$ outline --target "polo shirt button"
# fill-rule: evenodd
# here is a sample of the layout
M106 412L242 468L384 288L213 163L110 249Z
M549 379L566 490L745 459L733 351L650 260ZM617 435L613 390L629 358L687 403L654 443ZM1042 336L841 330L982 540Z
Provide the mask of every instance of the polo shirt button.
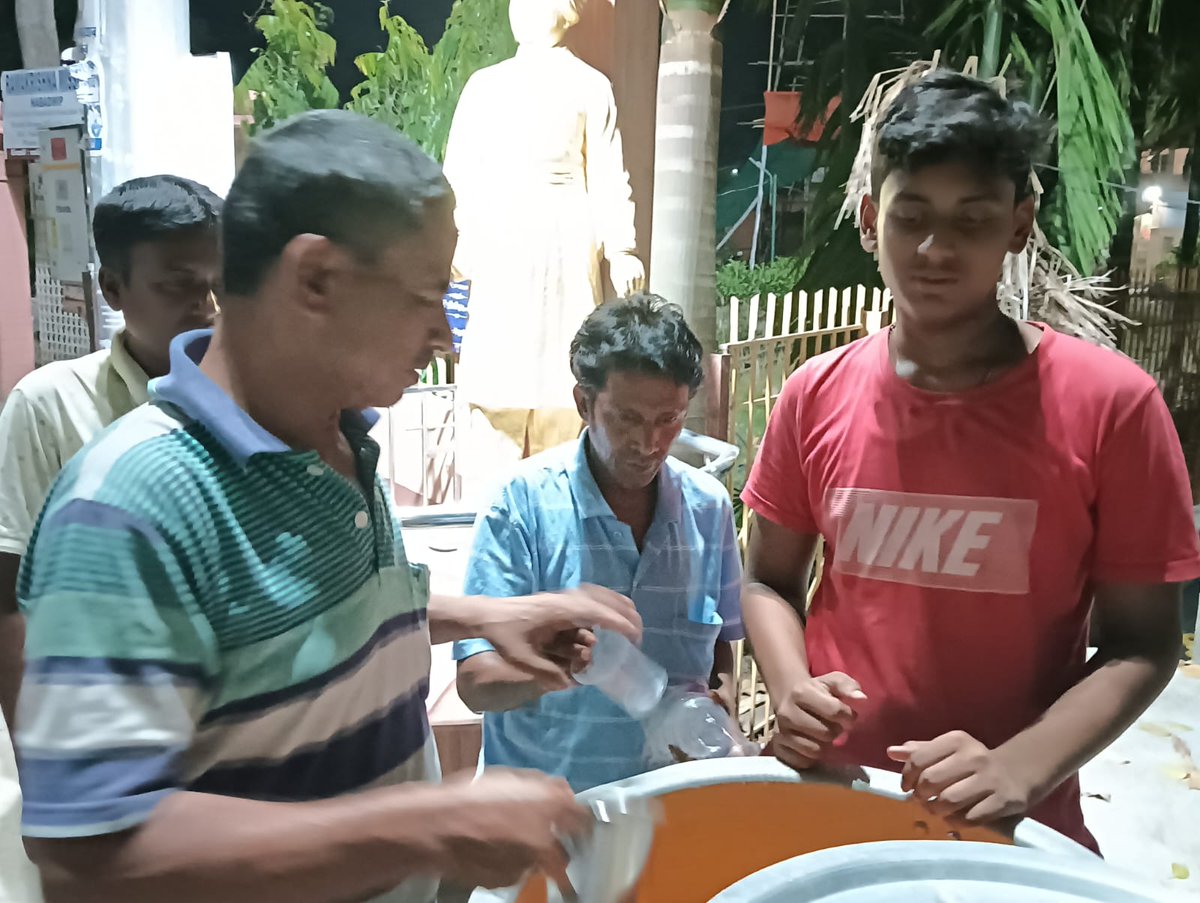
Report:
M324 475L324 468L320 465L316 464L312 464L307 467L307 473L311 476L316 477Z
M370 517L367 511L360 511L356 513L354 520L355 526L360 529L364 529L368 527L370 523Z

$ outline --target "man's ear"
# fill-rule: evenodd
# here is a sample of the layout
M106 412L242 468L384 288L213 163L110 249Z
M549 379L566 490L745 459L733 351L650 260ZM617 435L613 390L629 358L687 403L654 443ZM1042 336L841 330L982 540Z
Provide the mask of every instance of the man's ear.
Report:
M573 390L573 395L577 412L581 420L586 424L590 423L591 398L583 387L577 384Z
M1014 213L1014 231L1009 247L1009 252L1015 254L1024 250L1032 233L1036 219L1037 208L1035 196L1031 195L1016 205Z
M287 243L280 255L276 271L286 286L286 294L301 308L313 312L327 313L336 306L336 283L351 267L350 253L336 245L324 236L306 233L295 236Z
M109 307L115 311L121 311L123 307L123 290L124 286L122 278L112 269L102 265L99 270L97 280L105 301Z
M870 193L866 193L861 197L859 212L859 218L860 240L862 248L868 253L874 255L878 253L878 209L874 200Z

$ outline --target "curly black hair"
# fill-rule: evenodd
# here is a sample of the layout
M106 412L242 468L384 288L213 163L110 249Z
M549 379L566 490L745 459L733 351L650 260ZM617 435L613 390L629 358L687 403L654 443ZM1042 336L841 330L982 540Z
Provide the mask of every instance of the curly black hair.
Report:
M939 70L904 88L882 117L877 131L872 170L872 193L877 196L886 177L893 171L913 172L925 167L948 162L965 162L982 174L1007 178L1016 186L1016 201L1024 200L1033 191L1029 172L1044 152L1053 131L1049 125L1028 103L1005 97L985 81L950 70Z
M670 378L678 385L686 385L693 396L704 380L702 345L688 326L680 307L655 294L639 293L600 306L587 317L571 343L570 350L571 369L579 385L591 393L604 389L610 371L628 371Z

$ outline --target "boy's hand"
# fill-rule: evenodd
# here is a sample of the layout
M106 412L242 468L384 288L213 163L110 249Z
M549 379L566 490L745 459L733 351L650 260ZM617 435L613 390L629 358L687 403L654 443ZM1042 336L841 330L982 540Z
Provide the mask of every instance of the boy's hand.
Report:
M1033 787L1011 765L999 750L990 749L963 731L954 731L928 741L911 741L900 746L888 747L888 755L893 761L904 763L901 788L911 793L933 813L968 824L981 824L1024 814L1033 802Z
M821 676L804 679L776 704L776 732L765 751L791 767L801 770L810 768L818 763L834 740L851 727L856 716L853 706L867 698L857 681L842 672L832 672Z

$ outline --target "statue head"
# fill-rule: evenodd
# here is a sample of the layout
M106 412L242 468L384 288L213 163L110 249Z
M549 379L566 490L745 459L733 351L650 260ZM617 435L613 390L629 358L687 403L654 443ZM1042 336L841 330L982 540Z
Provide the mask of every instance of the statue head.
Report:
M565 33L580 19L579 6L582 0L511 0L509 13L512 30L518 44L532 46L556 46L561 44Z

